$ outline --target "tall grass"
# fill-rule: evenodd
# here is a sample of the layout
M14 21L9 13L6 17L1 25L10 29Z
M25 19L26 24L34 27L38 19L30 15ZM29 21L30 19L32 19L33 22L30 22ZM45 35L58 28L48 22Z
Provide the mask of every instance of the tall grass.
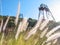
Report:
M24 19L22 21L18 22L19 21L19 14L20 14L20 2L18 6L18 11L17 11L16 19L14 20L15 22L13 22L15 25L9 28L9 27L6 26L7 26L10 19L10 16L7 18L5 22L3 21L3 18L1 22L1 25L0 25L0 45L56 45L57 44L58 38L60 37L60 33L57 32L56 34L55 31L57 31L60 28L60 26L58 26L50 30L49 32L49 27L47 26L49 23L50 20L43 20L43 18L42 18L41 19L39 18L39 20L37 20L37 22L34 27L32 27L32 29L30 29L28 28L28 24L30 24L28 23L28 19ZM11 26L12 24L10 24ZM13 30L12 28L14 28ZM29 30L28 29L29 29Z
M0 33L0 45L55 45L57 43L57 40L56 39L58 39L60 37L60 33L57 32L57 33L55 33L53 32L53 34L48 37L46 37L46 34L50 33L53 29L55 30L54 28L50 30L49 32L48 31L49 29L48 29L48 26L47 26L48 24L47 24L49 21L48 20L45 21L44 22L46 25L44 26L42 22L41 25L40 25L40 20L37 21L36 25L31 30L24 30L24 29L27 29L27 27L28 25L26 25L28 23L27 20L23 19L22 22L20 22L21 24L19 24L20 26L17 27L17 28L15 26L17 32L14 34L14 32L8 32L8 34L6 34L6 32L2 32ZM38 29L40 28L40 26L42 26L42 28L45 27L43 30ZM9 19L7 18L6 22L7 21L7 23L9 22L7 20ZM47 22L46 24L45 22ZM18 36L16 36L18 34ZM7 24L6 25L7 26ZM25 27L25 26L27 26ZM6 29L6 27L5 28ZM19 31L21 31L19 32ZM24 22L25 22L25 23ZM3 27L4 27L4 26ZM15 30L15 29L14 29ZM24 30L24 31L23 31ZM19 33L19 34L18 33ZM29 37L28 36L29 36ZM16 38L17 37L17 38ZM28 37L28 38L27 37Z

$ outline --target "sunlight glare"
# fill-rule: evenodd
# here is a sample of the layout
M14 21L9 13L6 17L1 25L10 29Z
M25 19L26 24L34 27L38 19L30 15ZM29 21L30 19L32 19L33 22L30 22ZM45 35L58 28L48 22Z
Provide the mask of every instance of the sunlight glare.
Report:
M51 8L51 11L54 17L57 22L60 21L60 5L59 4L55 4L57 5L53 5Z

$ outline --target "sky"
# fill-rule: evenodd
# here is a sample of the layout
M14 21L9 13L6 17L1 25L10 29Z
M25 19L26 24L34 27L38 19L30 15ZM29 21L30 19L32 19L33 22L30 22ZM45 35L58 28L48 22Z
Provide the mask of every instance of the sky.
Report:
M56 19L56 21L60 21L60 0L0 0L0 5L2 5L2 10L1 10L1 13L2 15L16 16L16 13L17 13L18 3L20 1L20 13L22 13L24 18L33 18L33 19L38 19L38 14L39 14L39 11L38 8L39 8L40 4L44 3L43 4L46 4L49 8L51 11L54 17ZM1 7L1 6L0 7Z

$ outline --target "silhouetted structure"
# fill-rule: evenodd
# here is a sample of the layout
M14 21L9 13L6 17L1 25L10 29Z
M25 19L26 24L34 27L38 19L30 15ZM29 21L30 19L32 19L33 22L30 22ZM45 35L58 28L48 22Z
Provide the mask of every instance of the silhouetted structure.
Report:
M43 13L42 15L43 15L43 19L45 19L45 16L44 15L46 15L47 19L49 19L49 16L51 16L55 22L55 18L53 16L47 5L44 4L41 4L39 8L39 15L38 15L38 20L41 15L40 14ZM44 11L46 12L46 14L44 14ZM50 15L48 16L48 15Z
M19 18L23 18L23 14L18 15L21 17Z

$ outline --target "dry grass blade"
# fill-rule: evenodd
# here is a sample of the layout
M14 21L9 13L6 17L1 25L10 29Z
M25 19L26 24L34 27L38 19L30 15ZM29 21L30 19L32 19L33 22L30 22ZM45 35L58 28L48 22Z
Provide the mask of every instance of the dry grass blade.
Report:
M43 38L46 33L47 33L48 29L47 27L42 33L41 32L40 38Z
M18 27L17 32L15 36L15 39L17 39L19 35L20 31L21 33L21 27L22 23L21 21Z
M43 45L45 44L45 40L42 44Z
M18 8L15 21L15 25L19 24L18 23L18 19L20 14L20 3L19 1Z
M27 23L28 19L23 19L21 29L21 31L25 31L28 25L28 21Z
M31 35L35 34L42 21L42 19L39 19L36 24L30 31L29 33L28 31L28 34L26 38L25 37L26 41Z
M27 28L29 23L27 21L24 27L24 31L26 31Z
M45 45L51 45L51 42L49 42Z
M56 33L47 38L46 42L47 42L51 41L60 37L60 32L58 33Z
M53 44L56 44L58 40L59 39L55 39L53 42Z
M49 36L60 28L60 24L59 26L57 26L50 31L46 34L46 37L50 37Z
M40 27L40 30L42 30L46 27L49 22L49 20L45 20L45 22L44 20Z
M3 27L3 31L5 31L7 24L9 20L10 16L9 15Z
M3 20L1 20L0 31L1 32L3 25Z
M25 31L28 25L25 25L29 23L27 23L27 19L23 19L22 22L21 21L18 27L17 32L15 38L17 39L20 33L21 32Z

